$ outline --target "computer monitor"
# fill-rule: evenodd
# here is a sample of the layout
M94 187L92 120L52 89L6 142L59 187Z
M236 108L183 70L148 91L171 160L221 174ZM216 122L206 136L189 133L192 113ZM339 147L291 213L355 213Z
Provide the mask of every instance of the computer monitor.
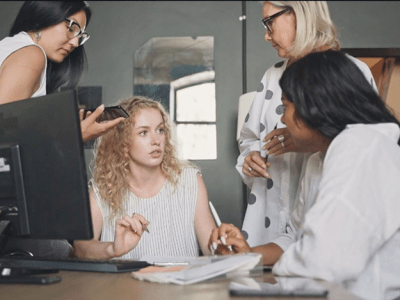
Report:
M63 92L0 105L0 205L2 212L0 216L0 231L5 230L2 235L43 239L87 240L93 238L93 234L87 183L87 178L78 108L77 96L75 90Z

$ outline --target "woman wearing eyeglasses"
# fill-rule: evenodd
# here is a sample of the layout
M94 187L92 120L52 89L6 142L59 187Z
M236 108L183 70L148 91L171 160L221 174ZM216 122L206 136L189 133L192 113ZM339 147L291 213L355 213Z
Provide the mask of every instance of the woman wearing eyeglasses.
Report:
M26 1L22 6L7 37L0 41L0 104L41 96L55 92L59 87L64 85L68 88L73 89L78 85L82 73L87 67L85 52L82 45L89 39L86 29L91 17L91 11L86 2L36 1ZM50 258L55 257L65 257L72 253L72 248L66 241L48 240L11 239L4 252L10 255L31 254L38 256ZM82 136L84 141L92 139L102 134L119 123L123 118L97 124L96 119L105 109L101 106L81 122ZM84 114L81 110L81 120Z
M76 88L80 80L82 73L87 67L86 57L83 45L89 38L86 28L91 18L91 11L86 1L74 2L48 1L26 1L22 6L7 37L0 41L0 104L44 95L55 92L58 88L64 85L68 88L72 89ZM96 123L96 119L104 109L102 105L90 116L81 122L83 140L91 140L123 120L122 118L104 123ZM84 115L81 111L81 120Z
M255 247L270 242L286 231L290 213L295 201L300 175L310 154L294 144L290 134L280 120L283 113L283 107L281 99L281 89L278 82L283 72L290 64L309 53L329 49L338 50L340 46L337 36L336 29L330 18L328 7L326 1L266 1L263 5L262 14L263 18L262 23L265 30L264 40L269 42L283 60L268 69L262 79L259 88L241 131L239 142L240 155L238 159L236 167L245 183L251 190L242 229L243 234L250 246ZM375 83L368 66L355 58L351 58L361 70L371 84L376 89ZM289 242L278 241L278 254L287 248Z

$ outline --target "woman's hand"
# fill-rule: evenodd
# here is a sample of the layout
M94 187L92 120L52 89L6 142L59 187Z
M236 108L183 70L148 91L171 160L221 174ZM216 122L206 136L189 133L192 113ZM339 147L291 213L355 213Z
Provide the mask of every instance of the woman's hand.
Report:
M93 113L87 111L87 115L85 119L83 119L84 115L84 111L82 108L79 112L80 117L82 134L82 138L84 142L94 139L102 135L115 126L124 120L125 118L121 117L113 120L105 121L100 123L96 121L104 111L104 105L100 105Z
M259 151L251 151L250 154L245 157L242 169L243 174L244 174L251 177L262 177L271 178L270 174L266 171L266 168L270 166L270 162L265 162L265 158L262 157Z
M228 254L239 253L252 252L248 244L239 229L233 225L224 223L218 228L214 228L212 232L209 241L208 246L212 253L219 254ZM232 251L227 247L231 245Z
M267 155L271 155L276 156L289 152L298 152L300 150L292 138L289 131L285 128L281 128L273 130L265 137L263 141L266 142L262 149L267 151Z
M150 223L141 215L135 213L131 216L126 215L123 219L116 220L116 226L115 237L114 242L112 246L111 253L112 257L119 257L127 253L131 250L136 247L145 229Z

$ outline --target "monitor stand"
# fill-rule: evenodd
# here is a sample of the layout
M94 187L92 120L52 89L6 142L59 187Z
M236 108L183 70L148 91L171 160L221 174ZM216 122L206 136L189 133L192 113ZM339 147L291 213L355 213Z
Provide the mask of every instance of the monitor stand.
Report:
M57 273L59 270L37 269L33 269L13 267L12 259L17 259L17 257L32 256L26 251L19 251L9 254L3 253L11 236L15 236L18 230L19 235L26 236L30 234L26 203L20 152L18 143L2 143L0 146L0 158L5 158L12 163L8 165L9 169L5 168L3 159L2 179L6 184L1 193L1 198L7 200L2 202L2 206L0 206L0 283L30 283L43 284L61 281L60 277L34 276L32 275Z
M30 256L28 252L24 253L22 251L17 253L9 254L2 254L5 248L11 232L11 221L0 218L0 259L3 261L0 261L0 284L2 283L9 284L14 283L37 284L49 284L58 282L62 281L60 276L36 276L39 275L59 273L59 270L55 269L44 269L36 268L38 269L28 268L20 268L12 267L12 262L10 257L22 256ZM9 258L9 263L3 259L6 259ZM0 215L2 212L0 209Z

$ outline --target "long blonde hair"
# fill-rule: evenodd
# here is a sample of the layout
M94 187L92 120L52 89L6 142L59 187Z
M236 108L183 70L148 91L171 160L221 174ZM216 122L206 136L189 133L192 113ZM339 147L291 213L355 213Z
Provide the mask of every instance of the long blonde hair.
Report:
M296 35L294 43L288 51L293 58L300 58L312 52L328 50L329 49L336 50L340 50L340 43L337 36L337 30L331 19L327 3L326 1L266 1L278 8L292 8L296 17Z
M165 173L168 181L176 187L181 171L184 166L193 166L188 162L178 159L175 146L172 140L172 128L168 114L162 104L149 98L142 96L135 96L121 101L118 104L127 111L130 116L125 120L109 131L97 140L95 144L94 151L95 156L92 163L93 177L99 190L100 195L103 200L109 203L113 216L122 213L122 205L123 199L129 189L127 179L130 174L129 161L129 153L135 117L141 109L152 108L156 109L161 113L164 123L165 145L163 160L161 164L161 168Z

